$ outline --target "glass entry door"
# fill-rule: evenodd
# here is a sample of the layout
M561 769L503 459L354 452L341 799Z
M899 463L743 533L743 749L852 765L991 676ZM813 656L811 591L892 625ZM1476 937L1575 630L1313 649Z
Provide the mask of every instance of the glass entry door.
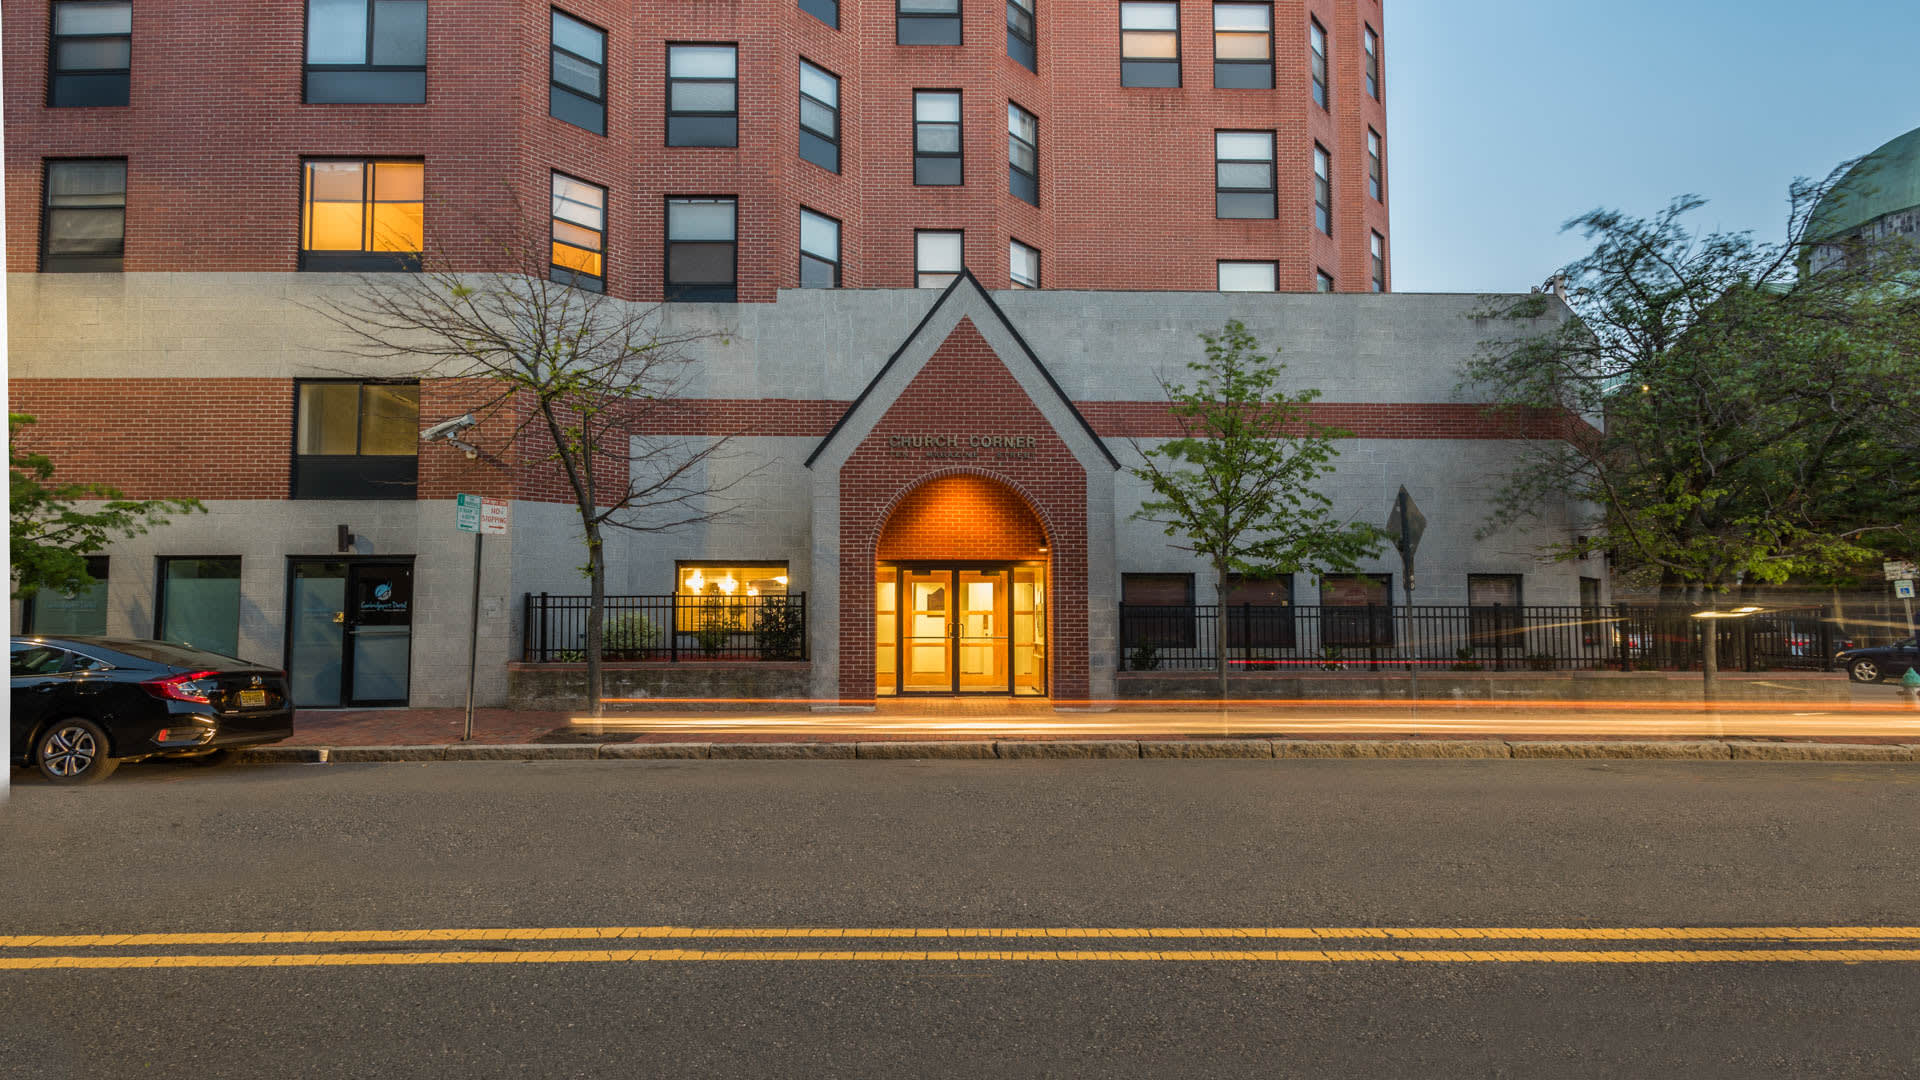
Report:
M1044 694L1046 690L1045 565L998 565L963 567L881 565L876 572L876 690L878 694L913 693Z
M288 668L295 706L312 708L403 705L408 703L411 642L412 565L408 562L372 562L337 560L296 560L291 564L288 618Z
M954 669L951 656L953 640L953 600L952 573L948 571L919 572L906 571L903 586L907 605L903 647L905 663L902 674L902 690L909 692L920 691L949 692L953 690Z

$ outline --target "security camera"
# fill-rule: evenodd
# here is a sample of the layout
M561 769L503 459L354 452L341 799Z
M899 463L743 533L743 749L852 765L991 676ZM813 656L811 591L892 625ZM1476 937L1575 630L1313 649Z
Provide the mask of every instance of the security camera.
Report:
M479 449L473 445L454 437L450 433L447 437L447 442L453 447L462 451L468 460L476 460L479 455Z
M427 443L442 437L452 440L462 430L477 425L477 420L472 413L438 423L420 433L420 440Z

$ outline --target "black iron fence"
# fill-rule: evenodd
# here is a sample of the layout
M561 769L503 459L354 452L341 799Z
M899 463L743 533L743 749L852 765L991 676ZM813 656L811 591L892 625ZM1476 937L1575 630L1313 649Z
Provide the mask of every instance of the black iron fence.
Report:
M602 657L608 661L805 660L807 656L805 592L781 596L606 596ZM523 659L528 662L584 662L589 596L525 594L523 612Z
M1424 671L1686 670L1700 668L1704 632L1716 633L1717 661L1722 670L1833 670L1833 653L1851 645L1821 609L1809 608L1698 618L1694 608L1625 606L1293 606L1227 605L1224 619L1219 605L1154 606L1121 604L1119 664L1122 670L1213 670L1223 645L1231 668L1239 672L1418 668Z

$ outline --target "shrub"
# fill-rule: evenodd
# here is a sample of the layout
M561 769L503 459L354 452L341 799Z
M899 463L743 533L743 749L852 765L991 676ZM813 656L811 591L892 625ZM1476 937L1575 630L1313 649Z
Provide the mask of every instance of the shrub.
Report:
M603 631L603 659L644 660L647 651L658 645L661 639L661 628L644 614L637 612L626 612L607 619Z
M766 597L762 601L753 627L760 656L763 660L800 660L804 654L805 621L802 607L783 597Z
M1458 671L1478 671L1483 670L1483 665L1474 660L1474 649L1469 646L1456 650L1457 661L1451 665L1451 670Z
M1324 670L1339 670L1344 667L1343 652L1340 646L1334 645L1324 645L1321 651L1322 660L1320 667Z
M1526 655L1525 662L1528 668L1533 671L1548 672L1556 670L1557 666L1557 660L1553 653L1547 652L1540 652Z
M1133 649L1129 659L1130 669L1136 671L1147 671L1158 670L1161 662L1157 647L1151 644L1143 644Z

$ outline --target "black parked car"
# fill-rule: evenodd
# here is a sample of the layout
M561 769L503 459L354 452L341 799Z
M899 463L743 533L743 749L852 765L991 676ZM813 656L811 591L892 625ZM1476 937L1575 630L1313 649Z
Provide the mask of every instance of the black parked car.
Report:
M1865 683L1900 679L1908 670L1920 667L1920 638L1911 637L1891 645L1844 650L1836 654L1836 661L1844 666L1854 681Z
M11 734L15 763L34 767L56 783L83 783L106 778L122 761L164 756L212 758L234 747L274 742L292 735L293 712L285 672L231 657L159 641L94 637L57 638L30 636L11 639Z

